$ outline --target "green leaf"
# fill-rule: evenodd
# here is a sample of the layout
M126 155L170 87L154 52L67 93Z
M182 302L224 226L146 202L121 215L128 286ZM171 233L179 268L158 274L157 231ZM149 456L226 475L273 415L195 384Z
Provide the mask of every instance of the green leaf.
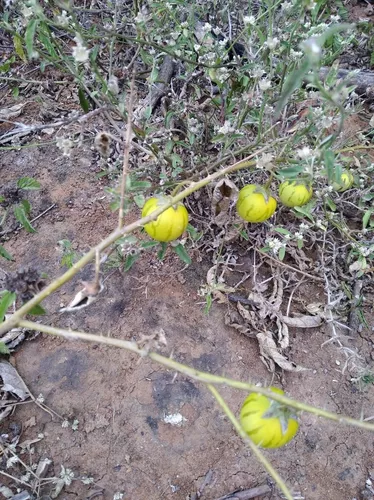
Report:
M19 87L17 86L13 88L12 91L12 95L14 98L18 98L19 94Z
M314 223L314 219L312 215L310 213L307 208L307 205L303 206L305 207L299 207L297 206L293 208L293 211L297 213L295 214L299 214L305 216L313 223Z
M34 56L35 55L34 50L34 39L38 23L38 19L32 19L29 23L26 29L25 36L25 38L26 48L29 60L31 60Z
M124 264L123 270L126 272L130 270L133 265L138 259L140 255L140 254L136 253L138 254L128 255L127 257Z
M158 245L160 243L156 241L145 241L147 242L142 242L140 246L145 249L151 248Z
M31 205L28 200L24 199L25 200L21 200L21 203L24 208L26 214L29 215L31 210Z
M294 166L285 168L278 171L278 174L283 177L288 178L293 178L304 171L304 166L302 165L296 165Z
M21 177L17 182L17 187L21 189L28 190L36 190L40 188L40 183L36 180L34 178L28 177Z
M81 87L78 91L78 95L80 104L84 112L87 113L89 110L90 109L90 105L86 97L84 90Z
M162 260L164 259L167 248L167 243L163 242L161 242L161 249L159 251L157 255L160 260Z
M286 248L285 247L281 247L279 250L278 256L280 261L283 261L285 256L286 250Z
M335 212L337 207L336 206L336 205L331 198L327 197L325 200L331 211Z
M334 167L335 163L335 153L331 150L327 149L324 153L324 162L329 182L334 182L335 180L335 171Z
M29 312L28 314L35 315L42 315L46 314L46 312L44 308L40 305L38 304L32 308Z
M365 212L362 219L362 224L364 230L366 228L368 224L372 214L373 214L373 209L370 209Z
M26 230L28 232L33 233L37 231L32 227L32 226L26 214L23 206L21 205L17 205L13 207L15 216L16 218L22 225Z
M274 230L279 233L284 235L288 235L291 234L289 231L283 228L281 228L275 227Z
M143 208L143 207L145 203L145 199L144 195L140 193L141 194L135 194L133 200L134 198L134 201L139 208Z
M16 298L16 294L12 292L8 291L6 291L3 295L0 302L0 322L1 324L4 320L5 315L9 308L14 302Z
M4 342L0 341L0 354L10 354L10 352L8 348Z
M59 58L59 57L52 43L51 42L51 34L48 27L45 23L41 23L41 28L43 28L44 29L39 31L39 39L44 46L47 50L50 56L55 60Z
M1 244L0 247L0 256L1 256L6 259L10 261L14 259L13 258L5 249Z
M185 248L182 244L178 244L177 246L173 247L173 249L177 254L182 261L188 265L190 265L192 261Z
M301 86L304 77L309 70L311 66L311 62L306 58L304 58L301 63L298 69L289 74L285 81L283 86L282 93L278 101L275 111L275 119L277 119L286 104L294 91Z
M16 53L23 62L27 62L27 58L24 51L22 43L22 38L17 34L13 36L13 42L15 50Z

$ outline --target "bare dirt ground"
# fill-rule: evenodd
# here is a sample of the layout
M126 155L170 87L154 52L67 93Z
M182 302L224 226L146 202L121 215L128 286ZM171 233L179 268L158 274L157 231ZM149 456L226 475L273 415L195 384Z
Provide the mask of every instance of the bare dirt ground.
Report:
M31 403L19 407L1 428L2 433L31 420L33 425L23 430L22 439L34 439L42 432L43 438L33 446L35 454L26 458L35 463L40 456L52 459L57 476L61 465L74 471L75 477L92 476L96 482L89 487L76 480L60 495L64 499L85 498L102 489L101 497L110 500L117 491L132 500L155 499L185 499L197 492L208 472L210 480L202 492L202 498L214 499L235 490L267 483L266 474L244 446L208 392L202 385L170 372L146 360L138 361L134 355L111 348L40 336L35 340L24 343L13 358L13 362L35 396L42 393L48 406L64 417L79 421L77 430L63 428L58 420ZM162 266L151 256L145 256L126 274L115 270L106 281L106 289L100 300L76 314L55 314L46 319L55 325L126 339L136 339L160 329L165 332L168 344L162 352L201 370L267 385L272 382L272 376L260 361L257 343L225 325L224 315L229 305L214 304L207 316L197 292L204 282L209 261L191 265L187 270L174 254L170 254ZM12 235L6 246L16 259L7 270L31 264L52 277L61 274L59 240L67 238L74 242L76 252L82 252L105 236L116 225L116 218L108 209L102 186L90 168L92 152L89 148L70 159L60 157L55 147L2 153L1 170L3 183L13 182L21 176L32 174L43 186L42 192L33 195L34 214L40 213L53 203L54 208L34 223L38 233L29 235L22 230ZM301 429L296 439L285 448L266 453L292 490L309 500L349 500L358 498L370 471L374 470L374 438L370 433L332 423L304 414L301 418ZM323 408L354 417L373 414L373 385L360 392L341 371L346 359L333 342L320 347L330 336L323 328L292 331L290 358L296 363L309 368L307 372L282 374L282 384L290 396ZM69 301L79 285L78 277L45 302L47 310L53 311ZM323 287L307 282L298 289L294 297L315 302L324 299ZM350 345L369 359L373 348L369 330L352 336ZM223 392L231 408L237 413L243 398L243 393L227 389ZM165 423L165 417L178 413L184 417L181 426ZM79 278L90 278L89 268Z

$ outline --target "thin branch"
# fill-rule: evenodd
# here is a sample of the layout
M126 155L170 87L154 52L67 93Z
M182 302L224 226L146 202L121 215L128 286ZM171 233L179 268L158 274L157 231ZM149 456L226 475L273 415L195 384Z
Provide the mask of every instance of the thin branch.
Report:
M286 485L278 473L267 459L260 450L247 435L242 427L220 394L215 387L208 383L208 387L211 392L231 422L236 431L241 437L245 443L249 446L252 452L256 457L260 463L264 466L265 470L269 473L285 496L286 500L294 500Z
M121 229L123 227L124 219L124 202L129 161L129 155L131 146L132 136L132 118L133 108L135 80L135 74L133 73L131 82L130 91L129 101L127 111L127 127L125 139L124 149L124 153L121 184L120 193L119 222L118 225L118 229Z
M153 361L169 368L170 370L179 372L196 380L209 384L214 384L225 385L246 391L260 393L287 406L294 408L300 411L305 411L338 422L369 430L374 432L374 424L369 424L363 421L343 416L305 404L256 385L200 371L154 352L149 352L145 349L140 349L135 342L128 341L100 335L68 330L48 326L25 320L21 320L18 325L30 330L36 330L48 334L62 337L73 340L81 340L125 349L137 354L142 357L147 357Z

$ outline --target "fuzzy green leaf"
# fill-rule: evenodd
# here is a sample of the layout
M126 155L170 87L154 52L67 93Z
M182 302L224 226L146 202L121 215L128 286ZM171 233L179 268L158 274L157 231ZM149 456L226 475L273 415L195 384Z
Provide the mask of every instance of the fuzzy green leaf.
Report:
M25 40L26 48L29 60L31 60L34 56L34 39L38 23L38 19L32 19L29 23L26 29L25 36Z
M14 259L13 258L5 249L1 244L0 247L0 256L1 256L6 259L10 261Z
M25 208L21 205L17 205L13 207L14 209L14 213L16 218L26 230L28 232L32 233L36 232L36 231L31 224L25 212Z
M185 248L182 244L178 244L177 246L173 247L173 249L177 254L182 261L188 265L190 265L192 261Z
M16 298L16 294L12 292L6 290L2 297L0 303L0 322L1 324L4 320L5 315L11 305L12 305Z
M28 190L36 190L40 188L40 183L36 180L34 178L28 177L21 177L17 182L17 187L21 189Z

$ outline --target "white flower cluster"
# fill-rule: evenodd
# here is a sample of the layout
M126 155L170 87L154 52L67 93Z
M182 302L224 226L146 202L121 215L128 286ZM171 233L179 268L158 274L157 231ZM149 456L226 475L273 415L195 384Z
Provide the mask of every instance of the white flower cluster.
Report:
M78 33L74 40L76 42L76 46L73 49L72 54L77 64L78 63L85 63L88 61L89 55L89 49L86 48L80 35Z
M230 121L228 120L226 120L223 126L218 129L218 133L220 134L224 134L224 135L235 132L236 128L232 126Z
M266 242L269 247L274 255L278 255L279 250L286 247L286 243L278 238L270 238L266 239Z
M203 128L203 124L193 117L189 117L187 121L189 131L193 134L198 135L202 132Z
M71 19L71 18L72 17L68 16L67 11L63 10L61 14L56 17L56 21L59 25L63 27L67 27L68 26Z
M73 141L67 138L61 137L57 137L56 140L56 144L57 148L61 150L63 154L63 156L67 156L69 157L71 153L71 151L74 145Z

